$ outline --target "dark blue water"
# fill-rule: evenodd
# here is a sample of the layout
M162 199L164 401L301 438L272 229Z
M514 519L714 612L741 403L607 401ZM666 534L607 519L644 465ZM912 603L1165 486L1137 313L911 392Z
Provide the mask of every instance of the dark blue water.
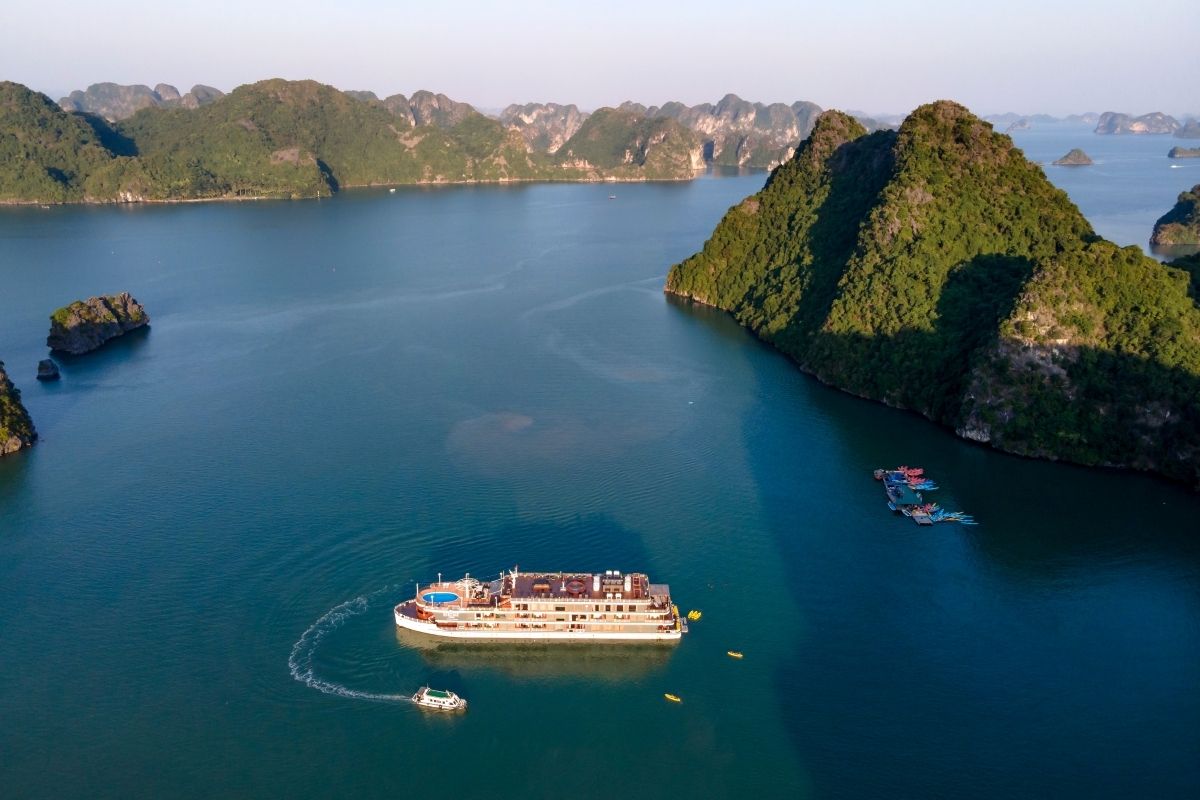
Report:
M1200 499L1182 488L1147 478L1022 460L975 447L915 417L821 387L718 313L670 302L660 291L667 266L697 249L726 208L761 185L762 174L670 185L602 186L568 185L346 193L331 201L5 211L0 219L0 350L43 437L34 449L0 461L0 796L19 797L403 796L428 791L590 798L627 794L712 797L1194 797L1200 787ZM526 569L644 569L704 617L677 648L441 647L396 635L389 606L438 572L486 576L517 564ZM64 363L60 384L34 382L51 309L75 298L125 289L147 305L153 328ZM921 462L942 485L940 502L975 514L981 526L920 529L888 513L871 468ZM390 697L425 684L461 692L472 704L465 717L434 717Z

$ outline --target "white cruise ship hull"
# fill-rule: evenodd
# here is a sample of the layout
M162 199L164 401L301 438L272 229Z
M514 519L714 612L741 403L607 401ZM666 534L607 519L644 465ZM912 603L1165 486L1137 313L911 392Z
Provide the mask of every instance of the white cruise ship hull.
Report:
M560 641L629 642L678 642L683 634L679 629L662 632L600 631L528 630L507 630L452 628L441 627L434 623L410 618L404 615L398 609L394 612L396 625L401 628L439 638L463 640L494 641L498 640L520 642L555 640Z

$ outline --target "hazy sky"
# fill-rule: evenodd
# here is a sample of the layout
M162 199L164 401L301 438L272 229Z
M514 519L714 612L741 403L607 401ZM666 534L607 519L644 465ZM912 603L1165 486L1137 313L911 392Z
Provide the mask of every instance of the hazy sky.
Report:
M227 89L267 77L312 78L345 89L370 89L384 95L426 88L488 108L529 101L573 102L588 109L632 99L646 103L715 101L728 91L764 102L810 100L824 106L899 113L932 99L953 98L982 114L1003 111L1064 113L1094 110L1200 112L1200 18L1195 0L1159 0L1151 5L1105 0L993 0L989 2L888 2L884 0L801 2L606 0L584 3L507 0L503 2L384 2L372 0L167 2L6 0L0 28L0 79L14 80L57 96L95 82L174 84L184 91L196 82Z

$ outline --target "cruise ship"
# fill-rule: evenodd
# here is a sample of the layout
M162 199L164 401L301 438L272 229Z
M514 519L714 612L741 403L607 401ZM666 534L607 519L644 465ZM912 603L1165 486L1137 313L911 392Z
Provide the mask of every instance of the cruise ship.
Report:
M651 583L647 575L609 570L603 573L521 572L516 568L491 581L481 581L468 576L456 581L441 581L417 587L415 596L394 607L395 622L399 627L435 636L467 640L677 642L688 628L671 599L668 585Z

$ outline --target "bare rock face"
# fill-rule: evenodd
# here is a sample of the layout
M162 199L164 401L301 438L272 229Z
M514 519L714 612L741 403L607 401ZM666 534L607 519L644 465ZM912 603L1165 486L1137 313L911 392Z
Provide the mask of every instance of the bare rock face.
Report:
M224 96L222 91L213 87L199 84L192 87L190 91L178 99L178 105L185 108L192 109L207 105Z
M113 338L120 336L129 331L148 324L149 318L144 309L127 291L120 294L90 298L86 301L78 301L57 310L51 316L51 325L46 345L55 350L77 355L91 351Z
M728 94L715 105L708 103L690 106L675 101L649 108L633 103L624 103L618 108L652 118L672 118L701 137L704 161L723 166L771 168L790 158L796 147L809 135L821 108L807 101L797 101L789 106L781 103L765 104L746 101L733 94Z
M413 94L409 100L409 105L416 125L434 125L444 128L453 127L468 117L478 113L470 104L457 102L442 94L435 94L424 89Z
M589 115L580 111L575 104L563 105L555 103L531 103L523 105L511 104L500 113L500 121L507 127L520 133L530 151L554 154L577 132Z
M51 359L44 359L38 362L37 377L38 381L54 381L60 379L60 372L56 363Z
M159 83L154 87L154 91L159 97L161 101L168 103L178 101L182 98L177 88L171 85L163 83Z
M15 388L5 372L3 362L0 362L0 456L7 455L29 446L38 438L29 416L20 399L20 392Z

